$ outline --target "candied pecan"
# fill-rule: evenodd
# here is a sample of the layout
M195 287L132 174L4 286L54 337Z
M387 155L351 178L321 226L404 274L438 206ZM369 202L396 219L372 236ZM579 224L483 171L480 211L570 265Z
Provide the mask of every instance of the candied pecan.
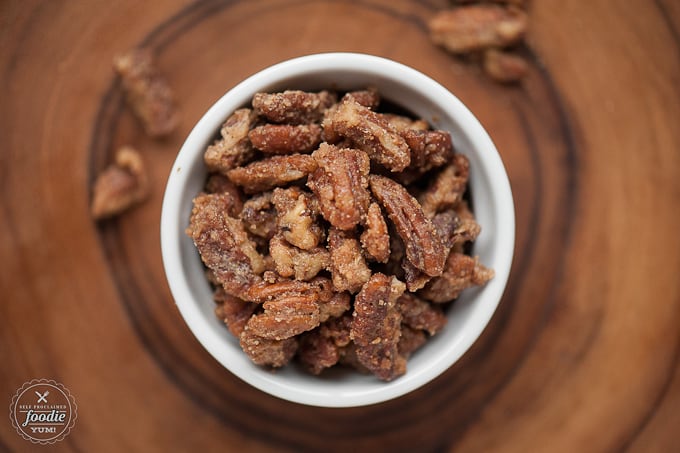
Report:
M248 320L247 325L251 332L263 338L278 340L289 338L314 328L319 325L320 321L318 294L308 294L304 295L296 295L283 297L263 302L264 313L254 315Z
M447 322L447 318L440 306L436 306L409 293L404 293L397 301L397 306L402 316L402 323L414 329L427 331L431 335L433 335L443 328Z
M321 126L317 124L289 125L284 124L266 124L253 128L248 134L251 143L254 147L263 152L269 154L289 154L310 152L316 148L321 141Z
M386 113L380 113L379 115L383 117L390 125L393 129L400 133L402 133L408 130L418 130L425 131L429 130L429 124L425 120L419 119L415 120L406 116L394 114Z
M328 235L328 248L330 252L330 269L332 276L333 287L338 291L349 291L353 293L357 292L362 286L371 277L371 271L367 265L362 253L359 241L353 237L351 232L345 232L331 226Z
M445 248L449 249L456 243L457 235L457 231L461 225L461 221L457 214L454 210L448 210L437 214L432 218L432 222L440 236Z
M319 167L308 178L307 185L319 199L319 208L324 218L332 225L343 230L349 230L355 227L365 217L370 200L370 196L367 189L368 185L368 176L370 169L370 162L368 156L362 151L351 149L341 149L323 142L320 147L312 155Z
M446 257L446 251L432 223L425 215L418 202L407 191L403 186L385 177L371 175L369 179L371 188L375 196L385 209L397 232L403 241L406 249L406 255L409 261L418 269L431 276L441 275Z
M131 147L123 147L116 152L114 163L105 169L97 178L94 185L91 212L94 219L98 220L115 216L146 199L148 195L148 182L145 167L139 153Z
M460 292L467 288L484 284L494 276L494 271L481 265L477 257L473 257L460 253L452 252L449 256L446 263L446 267L442 275L431 280L418 294L420 296L433 302L440 303L448 302L455 299L459 296Z
M238 167L228 171L227 175L232 182L242 187L246 193L255 193L265 191L303 178L315 170L317 166L316 162L311 156L302 154L292 154L294 155L275 156L254 162L244 167Z
M300 345L298 349L297 356L308 371L315 375L319 375L323 370L332 366L338 363L340 356L339 349L334 343L332 339L321 335L319 328L302 335L300 341Z
M376 88L370 87L365 90L359 90L346 93L342 100L350 98L359 104L374 111L379 106L380 102L380 96Z
M473 241L477 238L481 231L481 226L476 221L475 217L469 209L468 203L463 200L456 206L455 211L458 217L459 223L454 232L454 238L453 236L454 245L463 243Z
M442 46L452 53L464 53L492 47L504 47L516 43L523 37L527 27L527 14L520 9L502 7L497 5L479 4L440 11L428 23L431 38L434 43Z
M419 201L425 214L428 218L432 218L436 213L448 208L455 207L461 200L467 186L469 174L469 161L464 155L456 153L451 164L444 168L435 178L429 186L419 197Z
M228 193L231 198L232 204L228 214L234 217L238 217L243 208L243 204L241 192L224 174L214 173L209 175L208 179L205 186L205 191L208 193Z
M249 319L258 307L258 304L242 300L229 294L220 286L214 291L213 298L218 305L216 311L217 316L224 321L230 331L234 336L239 337Z
M366 152L370 158L393 172L403 170L410 164L410 154L408 145L405 141L389 123L385 118L356 102L350 98L346 98L336 108L332 109L324 122L324 127L332 130L334 135L338 135L349 138L355 146Z
M295 354L298 348L298 340L295 338L289 338L282 340L265 339L255 334L246 326L240 336L240 345L243 350L255 364L264 366L281 367L287 364Z
M403 271L403 278L409 291L414 292L422 288L433 278L415 267L406 257L401 262L401 267Z
M307 296L311 295L322 301L328 301L333 297L332 284L327 278L321 277L317 277L308 282L279 278L274 281L270 278L266 278L262 281L254 284L248 289L246 296L246 300L262 303L279 298L285 298L297 296Z
M284 277L293 277L298 280L309 280L316 276L321 270L326 269L330 266L330 253L323 247L318 247L308 250L303 250L290 244L284 239L282 235L277 234L269 241L269 251L274 261L277 273Z
M350 330L352 318L350 314L337 318L333 318L322 324L316 329L302 335L298 352L298 356L303 364L308 369L314 374L318 375L323 369L333 366L339 361L342 353L342 349L350 343Z
M135 49L114 59L114 68L120 76L127 103L141 122L147 134L152 137L160 137L168 135L174 131L179 121L179 114L176 108L173 94L166 80L156 67L153 56L147 49Z
M450 133L440 130L428 131L409 129L401 133L409 146L411 153L411 163L409 168L419 169L422 174L431 169L444 165L452 159L454 153Z
M222 126L220 132L221 138L207 148L204 154L204 161L209 171L216 171L225 172L245 164L253 158L254 151L248 137L248 133L250 129L256 121L256 115L252 110L243 108L235 111L225 122Z
M277 232L277 219L276 211L272 202L272 192L265 192L247 200L244 204L240 213L240 217L247 231L257 236L269 239Z
M398 345L401 332L401 315L396 302L405 290L405 285L394 277L389 277L380 273L375 273L364 285L355 298L354 307L354 316L350 332L350 336L356 346L356 353L359 361L381 380L388 381L402 374L406 371L405 359L398 354Z
M417 330L402 324L401 331L401 336L398 345L398 353L405 358L408 358L415 351L425 344L427 337L425 333L421 330Z
M496 81L506 83L516 82L522 79L527 73L529 69L527 61L523 58L516 54L495 49L488 49L484 52L483 67L486 74Z
M241 220L228 216L228 211L231 204L229 194L206 194L197 196L194 200L194 204L187 233L193 240L205 265L214 273L216 279L228 293L243 299L246 289L260 279L258 275L264 271L264 261L257 251L254 243L249 239Z
M285 239L291 244L304 250L312 250L318 245L324 234L323 230L317 222L319 211L318 204L311 194L304 192L298 187L293 187L286 189L278 188L274 190L272 200L277 212L277 224Z
M340 356L339 363L353 368L358 372L364 374L369 374L372 372L360 362L357 356L356 347L354 343L350 342L347 346L339 349Z
M323 91L316 93L307 92L296 90L288 90L280 93L257 93L253 96L252 105L256 112L274 123L305 124L320 121L323 117L325 110L336 103L336 95L327 91Z
M368 254L378 262L386 263L390 256L390 237L386 223L379 207L377 203L371 203L369 207L366 219L366 226L364 231L360 237L361 243Z
M332 297L327 300L323 300L323 293L320 299L320 320L323 322L329 319L341 316L350 309L350 295L346 292L339 293L333 293Z

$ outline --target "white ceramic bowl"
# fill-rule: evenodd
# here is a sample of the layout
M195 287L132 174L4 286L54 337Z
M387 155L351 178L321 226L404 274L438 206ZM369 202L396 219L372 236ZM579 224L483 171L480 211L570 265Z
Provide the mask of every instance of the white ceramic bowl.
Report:
M416 70L390 60L368 55L348 53L330 53L299 57L264 69L235 86L214 104L200 120L185 141L172 168L162 205L161 240L163 260L169 285L179 310L194 335L213 357L232 373L253 386L276 397L303 404L327 407L350 407L378 403L398 397L424 385L442 373L459 359L480 335L494 313L506 285L514 249L515 219L510 185L500 157L489 136L471 112L453 95L441 85ZM469 157L471 197L477 219L483 230L474 245L473 254L478 255L482 263L495 270L495 278L483 287L466 290L448 312L448 325L408 360L408 373L386 384L372 376L351 372L331 372L319 377L310 375L292 364L274 373L253 364L240 348L237 341L214 315L214 305L199 255L184 231L188 224L193 197L201 191L207 174L202 157L205 149L214 139L224 121L234 110L248 104L255 92L291 89L318 90L332 87L341 90L375 86L382 96L427 120L436 128L450 131L456 150Z

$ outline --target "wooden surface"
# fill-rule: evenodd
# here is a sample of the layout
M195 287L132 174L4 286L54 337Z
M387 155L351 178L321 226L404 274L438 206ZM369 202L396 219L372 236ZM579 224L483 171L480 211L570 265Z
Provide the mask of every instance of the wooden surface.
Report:
M533 1L527 55L531 62L531 74L520 88L503 88L430 44L423 24L445 1L366 0L354 1L207 1L196 5L180 0L160 2L106 1L16 1L0 2L0 358L0 403L8 405L15 390L32 378L52 378L65 384L77 399L79 420L67 439L51 447L34 447L16 434L7 419L0 418L0 451L265 451L272 450L509 451L667 452L680 450L680 160L680 4L674 0L630 1L624 7L605 0L587 2ZM337 410L303 407L267 396L228 373L199 346L178 314L166 285L160 257L159 220L163 186L183 138L207 107L242 78L277 61L304 54L339 50L373 53L411 65L443 83L466 103L489 131L507 166L514 193L518 224L516 255L508 289L488 329L461 361L431 384L399 400L364 408ZM120 88L111 71L111 56L142 43L154 50L177 95L184 117L179 131L162 143L147 139L122 103ZM142 149L153 180L153 195L145 205L112 222L94 224L88 213L92 180L122 143Z

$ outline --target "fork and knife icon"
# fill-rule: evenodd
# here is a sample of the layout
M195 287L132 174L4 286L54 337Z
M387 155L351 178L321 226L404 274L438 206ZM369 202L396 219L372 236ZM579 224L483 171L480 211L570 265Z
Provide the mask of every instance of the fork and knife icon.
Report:
M49 394L49 390L46 390L42 395L40 392L36 391L35 392L38 397L38 399L37 403L41 403L42 402L47 403L47 399L46 398Z

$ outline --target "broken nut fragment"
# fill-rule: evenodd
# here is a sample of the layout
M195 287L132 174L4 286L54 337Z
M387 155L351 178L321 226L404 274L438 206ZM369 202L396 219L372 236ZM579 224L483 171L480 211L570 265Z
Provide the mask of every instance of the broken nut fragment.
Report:
M160 137L167 136L175 130L179 120L179 115L174 103L174 96L166 80L155 66L153 55L146 49L138 48L115 58L113 63L114 68L121 78L122 86L125 93L126 101L142 124L146 133L151 137Z
M486 73L493 79L499 82L506 83L512 83L521 80L527 73L529 69L527 61L519 55L491 48L485 51L484 54L483 67Z
M452 53L465 53L492 47L504 47L513 44L522 39L527 28L527 15L522 9L505 7L489 4L480 4L459 7L438 12L430 21L428 25L433 42L442 46Z
M248 133L255 121L256 117L251 109L239 109L232 114L224 123L220 131L221 138L212 145L208 147L204 155L205 164L209 171L217 171L225 173L234 168L246 164L254 156L254 151L252 146L248 139Z
M104 170L97 178L94 185L91 212L94 219L98 220L115 216L121 213L146 199L148 195L148 184L146 172L143 162L138 152L130 147L123 147L116 152L114 163Z

